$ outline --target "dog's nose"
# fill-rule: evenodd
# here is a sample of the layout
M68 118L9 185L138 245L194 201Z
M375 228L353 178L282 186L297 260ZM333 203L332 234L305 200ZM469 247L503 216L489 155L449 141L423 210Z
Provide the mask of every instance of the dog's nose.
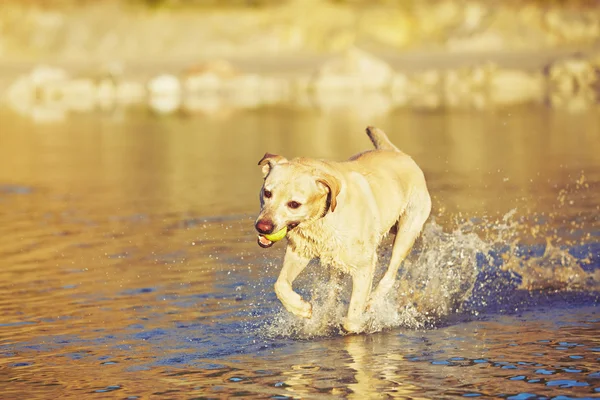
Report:
M261 219L255 224L255 227L258 232L262 234L269 234L273 232L274 226L271 220Z

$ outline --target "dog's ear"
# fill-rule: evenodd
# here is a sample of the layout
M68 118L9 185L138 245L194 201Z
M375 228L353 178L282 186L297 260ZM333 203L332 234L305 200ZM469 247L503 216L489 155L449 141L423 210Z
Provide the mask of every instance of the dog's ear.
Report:
M284 163L288 161L285 157L268 153L265 153L264 157L257 164L262 167L263 178L266 178L273 166L277 164Z
M331 175L327 174L322 174L320 178L318 179L316 183L324 185L330 194L330 209L333 213L337 205L337 197L340 191L341 187L340 181L335 177Z

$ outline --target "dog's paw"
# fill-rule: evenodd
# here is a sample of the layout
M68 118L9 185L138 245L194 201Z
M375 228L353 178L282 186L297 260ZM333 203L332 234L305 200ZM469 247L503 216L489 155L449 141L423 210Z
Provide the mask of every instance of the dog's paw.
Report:
M363 328L363 324L361 322L353 321L346 319L343 324L342 326L345 331L349 333L359 333L361 332Z
M312 304L308 302L304 301L302 301L302 306L300 309L296 310L295 314L303 318L310 319L312 316Z

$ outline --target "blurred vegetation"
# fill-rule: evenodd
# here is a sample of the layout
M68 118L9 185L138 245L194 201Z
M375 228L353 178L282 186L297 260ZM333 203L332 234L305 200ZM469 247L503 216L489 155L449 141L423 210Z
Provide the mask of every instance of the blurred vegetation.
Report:
M27 4L51 8L83 6L101 3L120 3L130 5L138 5L154 8L160 7L171 8L205 7L214 8L218 7L229 8L247 8L264 7L284 5L292 0L0 0L0 3L6 4L10 3L23 5ZM499 6L512 6L535 5L541 7L553 7L560 6L578 8L595 8L600 7L600 0L488 0L487 2ZM403 9L410 9L417 2L426 2L435 3L437 0L316 0L316 2L355 6L381 5L397 7ZM456 3L464 3L464 0L455 0Z
M6 59L38 59L52 57L56 59L85 60L91 57L97 60L174 60L232 56L307 52L322 53L335 53L355 47L371 50L444 49L453 52L517 51L573 47L597 48L600 43L600 0L0 0L0 57Z
M178 7L215 7L219 6L226 7L245 7L272 6L285 4L289 0L0 0L0 3L7 4L9 3L21 5L33 5L54 8L65 6L71 7L76 6L96 5L99 3L118 3L132 5L141 5L151 7L156 7L160 6L177 8Z

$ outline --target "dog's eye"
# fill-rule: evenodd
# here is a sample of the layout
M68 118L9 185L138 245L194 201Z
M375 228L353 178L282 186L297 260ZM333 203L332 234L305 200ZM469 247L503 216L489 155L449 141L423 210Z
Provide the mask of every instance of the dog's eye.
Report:
M295 201L289 201L291 202L287 202L289 203L287 204L289 208L296 209L300 207L301 205L301 204Z
M263 196L266 198L271 198L272 196L272 192L267 190L264 190Z

